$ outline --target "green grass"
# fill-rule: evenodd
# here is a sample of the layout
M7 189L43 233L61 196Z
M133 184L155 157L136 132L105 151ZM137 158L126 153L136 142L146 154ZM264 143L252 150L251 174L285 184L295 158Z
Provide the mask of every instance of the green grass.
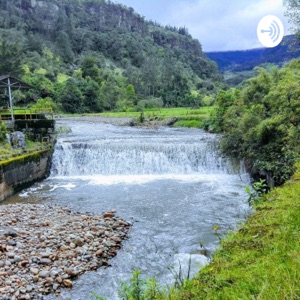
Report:
M27 141L26 144L26 152L24 153L22 149L16 149L16 150L11 148L8 143L0 143L0 161L5 161L16 157L21 156L25 154L29 154L37 151L44 150L49 148L49 145L41 144L43 143Z
M182 119L178 121L174 124L177 127L195 128L203 128L204 126L203 127L203 122L202 122L198 120L182 120Z
M202 107L197 109L187 108L167 108L149 109L144 111L145 124L148 122L157 122L166 120L174 117L178 117L180 119L173 126L180 127L185 127L192 128L190 127L199 128L204 128L206 123L209 121L210 115L214 108L212 105L207 107ZM133 111L126 112L109 112L86 114L64 114L64 116L70 117L93 116L97 116L113 118L132 118L138 121L141 115L141 112Z
M229 234L226 238L222 240L220 249L216 252L210 265L201 270L195 279L186 282L180 290L172 290L164 299L200 299L211 300L220 299L224 300L253 299L269 300L278 299L300 299L300 172L300 162L292 179L283 186L275 189L265 196L262 202L255 207L255 211L245 224L237 232Z
M209 115L209 113L215 108L211 107L202 107L198 109L184 108L162 108L145 110L144 112L144 116L147 117L151 117L156 116L160 117L164 119L174 117L194 116L205 115ZM141 112L105 112L98 115L100 115L106 117L122 117L137 118L140 116Z
M170 118L177 117L180 119L173 126L180 127L187 127L204 128L205 124L209 119L210 114L213 110L215 108L211 106L209 107L202 107L198 109L186 108L165 108L144 110L144 115L145 121L162 121ZM138 120L142 112L105 112L97 115L105 117L128 118L134 118Z

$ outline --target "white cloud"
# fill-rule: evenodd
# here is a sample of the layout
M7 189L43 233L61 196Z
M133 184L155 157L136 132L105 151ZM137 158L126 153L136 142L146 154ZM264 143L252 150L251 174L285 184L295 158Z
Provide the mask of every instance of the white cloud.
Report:
M284 8L281 0L198 0L173 0L172 2L167 0L154 0L150 1L132 0L118 0L123 3L131 5L138 12L140 12L148 19L156 20L165 25L186 26L193 37L199 39L205 51L235 50L261 47L256 35L256 28L260 19L266 15L273 14L277 16L283 21L285 28L287 34L289 26L286 18L284 15Z

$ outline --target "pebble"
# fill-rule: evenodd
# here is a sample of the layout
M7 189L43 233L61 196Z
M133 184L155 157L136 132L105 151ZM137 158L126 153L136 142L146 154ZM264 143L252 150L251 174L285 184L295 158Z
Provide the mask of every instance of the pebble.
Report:
M64 278L63 283L66 287L71 288L73 286L73 282L71 280L65 279Z
M108 260L116 255L122 241L127 238L130 224L123 220L115 217L115 211L107 212L101 217L90 213L81 214L71 212L69 208L56 206L49 206L41 204L11 204L0 206L0 223L3 229L0 233L0 299L20 300L25 299L43 299L43 295L51 293L59 295L62 288L72 288L74 280L80 275L97 268L109 266Z
M30 272L34 275L37 275L39 273L39 269L35 268L30 268Z
M16 246L17 242L16 244L16 241L12 240L9 240L7 243L7 245L12 246Z
M7 236L13 237L17 237L17 235L18 235L16 231L11 229L9 229L4 232L4 236L9 237Z

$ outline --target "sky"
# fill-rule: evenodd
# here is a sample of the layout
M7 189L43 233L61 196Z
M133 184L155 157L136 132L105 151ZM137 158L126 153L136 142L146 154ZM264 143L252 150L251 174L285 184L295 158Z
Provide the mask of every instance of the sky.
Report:
M180 27L184 26L188 28L190 34L195 38L199 40L204 51L213 51L242 50L262 47L257 37L256 30L259 22L261 18L267 15L274 15L282 20L285 30L285 35L292 33L287 17L284 16L285 8L282 0L114 0L117 2L133 8L138 13L145 17L146 20L152 20L164 25L170 25Z

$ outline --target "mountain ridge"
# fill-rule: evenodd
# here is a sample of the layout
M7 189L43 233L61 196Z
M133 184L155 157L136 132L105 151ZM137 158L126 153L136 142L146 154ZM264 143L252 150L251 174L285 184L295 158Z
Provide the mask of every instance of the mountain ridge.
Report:
M252 70L256 66L267 63L272 63L279 66L288 61L292 59L300 56L300 46L296 36L294 35L287 35L279 45L273 48L263 48L265 47L250 49L242 50L220 51L215 51L205 52L208 57L217 63L220 71L230 71L234 72L247 71Z

